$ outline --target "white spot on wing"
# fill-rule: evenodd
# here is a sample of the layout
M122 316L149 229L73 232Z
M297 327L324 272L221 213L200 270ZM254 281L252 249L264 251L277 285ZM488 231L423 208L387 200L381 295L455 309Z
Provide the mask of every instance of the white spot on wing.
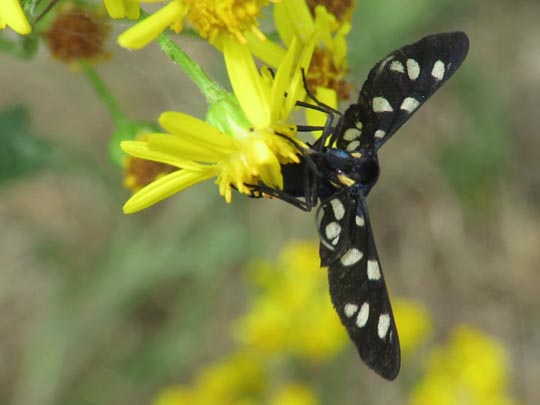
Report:
M404 73L404 67L402 63L400 61L394 60L391 64L389 69L397 72Z
M419 101L411 97L406 97L403 101L400 107L401 110L404 110L410 113L416 109L420 103Z
M382 130L381 131L380 129L375 132L374 137L379 139L383 138L386 134L386 132Z
M413 81L417 79L420 74L420 67L418 63L418 62L413 59L409 59L406 61L407 67L407 73L409 77Z
M325 231L326 237L330 240L332 240L339 236L339 235L341 231L341 226L336 222L330 222L326 227Z
M346 266L350 266L355 264L361 260L363 256L363 253L359 250L355 248L351 248L341 257L340 261L342 265Z
M387 314L382 314L379 316L378 325L378 334L379 338L384 339L389 329L390 325L390 316Z
M346 150L350 152L352 152L356 150L360 145L360 142L356 140L354 140L347 145Z
M441 60L437 60L434 64L431 74L435 79L439 81L443 79L444 77L445 71L445 67L444 63Z
M343 204L338 198L331 200L330 203L333 209L335 219L340 220L344 217L345 211Z
M357 215L355 219L356 225L360 227L366 226L365 225L365 221L363 217L358 215Z
M344 306L344 312L347 317L350 318L357 312L358 308L358 306L354 304L348 303Z
M369 316L369 305L366 301L366 303L363 303L358 313L356 321L356 325L360 328L364 327L366 324L368 320Z
M352 141L360 137L362 131L357 128L349 128L344 132L343 137L343 139L347 141Z
M379 265L377 261L375 260L368 260L367 269L368 280L378 280L381 278L381 274Z
M372 107L373 111L377 113L384 112L392 112L393 110L392 106L389 103L384 97L374 97L372 100Z
M334 246L336 246L339 240L339 236L338 236L333 240L332 240L331 244Z

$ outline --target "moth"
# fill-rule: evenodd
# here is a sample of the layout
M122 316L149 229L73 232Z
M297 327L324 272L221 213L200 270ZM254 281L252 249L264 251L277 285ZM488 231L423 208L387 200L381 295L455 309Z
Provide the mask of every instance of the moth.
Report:
M380 61L371 69L355 103L350 105L342 114L312 98L315 104L298 103L306 107L328 112L328 119L321 136L308 150L303 150L300 164L283 165L284 187L282 191L256 185L257 191L286 201L309 212L320 202L317 212L320 241L321 266L327 267L331 300L335 309L364 362L377 373L388 380L394 380L399 372L401 359L399 339L367 209L366 199L379 177L379 149L418 109L430 97L454 74L466 57L469 46L468 36L461 31L430 35L396 50Z

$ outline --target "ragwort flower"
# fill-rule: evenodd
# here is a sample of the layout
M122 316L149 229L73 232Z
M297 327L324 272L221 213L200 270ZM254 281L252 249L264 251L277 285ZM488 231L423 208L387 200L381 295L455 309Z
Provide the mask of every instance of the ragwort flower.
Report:
M264 40L264 36L258 28L257 18L260 13L260 9L268 4L269 0L224 0L220 1L210 0L172 0L161 9L129 29L119 36L118 41L121 46L131 49L140 49L156 38L160 33L169 28L178 33L183 30L186 19L202 37L212 43L222 34L227 34L242 43L247 42L243 33L250 32ZM110 4L116 4L133 3L135 0L104 0ZM152 0L140 0L141 4Z
M402 356L407 356L424 343L430 335L432 330L432 324L430 315L426 308L417 302L403 298L398 298L393 300L393 311L399 333L399 337Z
M307 74L307 81L309 86L314 89L321 88L333 89L338 95L340 100L348 98L349 86L345 79L349 71L347 60L347 50L346 37L350 30L350 18L353 4L349 2L347 12L341 10L339 19L323 5L319 5L314 8L312 13L304 0L284 0L274 6L274 21L280 37L286 46L290 46L293 37L297 37L302 41L306 41L315 34L317 42L310 68ZM279 63L285 52L279 45L271 41L262 41L251 34L248 38L251 47L256 56L269 65L274 66Z
M258 72L252 56L247 47L230 38L224 38L224 52L227 69L235 96L230 96L210 107L208 119L209 123L180 112L164 112L159 119L159 123L168 133L149 133L145 141L123 141L121 147L128 155L171 165L180 169L158 179L142 189L130 198L124 206L124 213L132 213L141 210L193 185L216 176L220 193L230 203L233 187L242 193L251 194L249 186L261 182L271 187L283 188L281 164L299 162L297 145L306 146L296 137L296 126L289 123L288 118L298 99L304 98L301 70L308 67L314 45L304 48L298 63L293 62L297 47L295 42L273 78L267 68Z
M23 10L19 0L2 0L0 7L0 29L4 29L8 26L18 33L22 35L26 35L30 33L32 29L30 24Z
M350 19L354 3L349 1L333 2L340 3L340 7L334 7L329 8L339 15L339 19L323 5L319 5L310 10L305 0L284 0L274 6L274 21L282 42L289 47L293 37L297 37L302 41L306 41L314 35L316 39L316 46L310 66L306 73L306 79L308 87L319 100L332 107L336 108L339 100L348 99L351 87L346 78L349 72L347 57L347 48L346 37L351 28ZM271 66L275 66L280 63L286 50L275 42L270 40L262 41L254 35L247 35L248 42L255 55L265 63ZM323 126L328 115L320 112L308 109L306 113L306 118L309 124L315 126Z
M254 404L260 402L256 400L263 395L267 378L263 363L256 357L247 352L232 353L220 360L205 367L197 374L195 379L190 386L178 386L170 387L162 391L154 403L156 405L173 405L196 404L206 405L215 404Z
M414 405L441 404L512 405L517 403L509 394L509 374L508 354L506 348L497 340L469 325L462 325L455 329L449 342L445 345L434 350L430 356L424 378L414 387L409 404Z
M296 242L290 244L280 255L276 263L261 262L255 269L255 280L260 287L260 291L251 306L251 311L239 320L236 330L237 338L244 346L253 348L267 356L286 355L293 354L300 358L315 361L323 361L333 357L345 346L347 336L328 298L327 272L319 268L318 249L316 243Z

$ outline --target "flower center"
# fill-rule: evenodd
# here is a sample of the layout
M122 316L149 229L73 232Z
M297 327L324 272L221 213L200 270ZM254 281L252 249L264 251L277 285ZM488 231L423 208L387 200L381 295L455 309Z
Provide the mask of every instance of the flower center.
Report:
M191 22L202 37L207 38L211 41L220 33L228 33L233 35L242 43L246 42L242 32L251 31L257 31L257 17L260 12L260 8L268 4L268 0L223 0L219 1L213 0L189 0L189 18Z
M56 58L66 62L70 62L82 59L98 59L106 56L104 45L110 27L102 20L98 17L88 12L74 9L70 10L58 15L56 19L45 33L45 37L52 54Z
M338 100L345 100L349 99L352 86L345 78L349 70L346 65L345 61L336 60L334 53L330 50L326 49L317 49L313 54L309 71L307 78L308 88L315 89L319 86L334 89L338 95Z

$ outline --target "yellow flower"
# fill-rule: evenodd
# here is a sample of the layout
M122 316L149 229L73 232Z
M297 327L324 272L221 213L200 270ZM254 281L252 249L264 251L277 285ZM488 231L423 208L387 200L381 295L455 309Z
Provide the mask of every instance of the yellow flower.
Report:
M221 404L225 405L242 404L252 404L261 403L255 400L260 397L265 387L266 376L263 363L257 358L246 352L238 352L230 355L219 361L204 368L200 371L191 387L183 386L171 387L162 391L153 405L206 405Z
M413 390L409 403L413 405L435 404L442 405L460 405L464 404L485 405L512 405L516 403L509 395L508 390L509 369L508 354L502 344L489 336L470 326L462 325L455 330L449 343L444 346L434 350L430 357L424 377Z
M422 344L430 335L432 326L429 312L419 304L413 301L401 298L393 300L392 305L398 331L402 355L406 356L411 352Z
M270 400L269 405L315 405L319 403L313 391L309 386L301 384L289 384L285 386L278 389Z
M7 25L8 26L21 35L25 35L31 33L32 29L24 12L22 8L19 0L2 0L0 7L0 29L4 29Z
M264 40L264 36L258 28L257 18L260 13L260 9L268 4L269 0L173 0L158 11L129 29L119 36L118 41L121 46L131 49L140 49L156 38L162 32L169 27L178 33L183 30L184 22L186 18L202 37L213 43L222 34L227 34L242 43L246 42L244 33L249 32ZM118 8L126 2L131 4L135 0L104 0L109 3L108 10L113 5ZM141 4L147 0L140 0ZM116 12L118 16L122 12Z
M314 8L313 15L305 0L284 0L274 6L274 21L280 37L286 46L290 46L293 37L297 37L303 42L315 35L317 43L309 69L306 73L306 78L308 86L318 99L336 109L338 100L343 100L349 98L350 86L346 79L349 72L347 60L347 48L346 37L350 30L350 17L354 4L346 1L347 11L340 10L339 15L341 19L336 18L325 6L319 5ZM275 66L282 60L285 50L278 44L270 40L262 41L254 35L247 35L248 43L256 56L270 66ZM306 116L309 125L318 126L324 125L327 116L323 113L307 109Z
M319 268L318 247L313 243L294 242L281 253L276 263L261 263L255 267L255 280L261 290L255 298L249 313L239 320L236 330L237 339L243 344L269 356L280 354L292 354L315 361L320 361L336 355L344 346L347 339L346 334L330 302L328 288L326 271Z
M131 213L141 210L190 186L216 176L220 192L227 202L231 202L233 186L241 193L250 194L250 189L246 184L257 184L261 181L268 186L282 188L281 164L298 162L298 149L292 141L296 134L296 126L287 122L296 101L304 96L300 69L306 69L314 46L305 47L297 64L293 60L297 48L294 43L273 78L267 69L258 72L247 46L240 44L231 38L224 38L224 52L227 69L236 98L229 97L212 106L208 116L212 124L179 112L164 112L158 122L169 132L149 134L145 141L123 141L121 147L127 153L135 157L168 164L181 169L160 178L142 189L128 200L124 206L124 213ZM304 145L298 140L294 140L297 144Z

